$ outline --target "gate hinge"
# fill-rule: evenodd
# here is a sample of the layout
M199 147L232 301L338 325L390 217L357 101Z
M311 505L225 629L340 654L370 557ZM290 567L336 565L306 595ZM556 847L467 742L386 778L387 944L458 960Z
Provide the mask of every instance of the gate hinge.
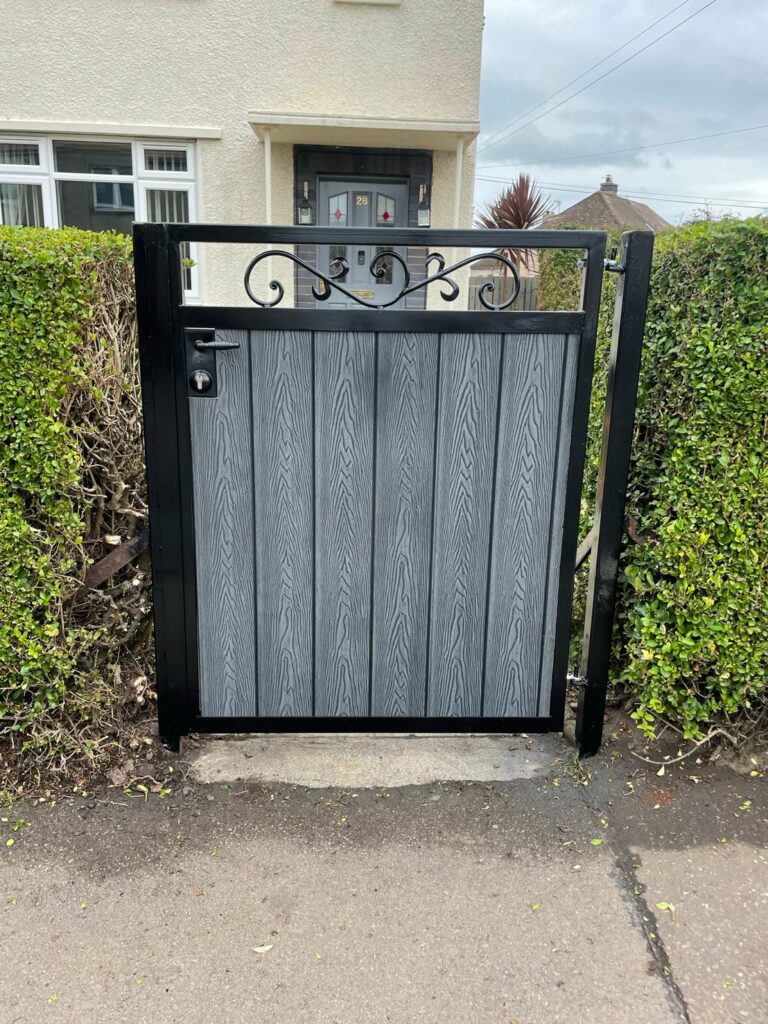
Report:
M625 272L625 266L616 258L618 250L614 246L609 258L604 259L604 270L607 272L622 274Z
M586 688L588 681L585 677L574 675L569 673L566 677L566 682L573 686L582 688Z

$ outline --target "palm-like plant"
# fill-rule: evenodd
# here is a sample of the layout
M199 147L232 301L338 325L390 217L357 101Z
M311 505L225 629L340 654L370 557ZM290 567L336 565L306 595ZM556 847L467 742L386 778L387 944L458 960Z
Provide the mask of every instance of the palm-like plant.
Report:
M550 198L544 196L529 175L521 173L515 182L502 191L496 200L487 205L477 218L477 226L489 229L529 229L537 226L552 209ZM528 268L531 250L498 249L517 265L519 261Z

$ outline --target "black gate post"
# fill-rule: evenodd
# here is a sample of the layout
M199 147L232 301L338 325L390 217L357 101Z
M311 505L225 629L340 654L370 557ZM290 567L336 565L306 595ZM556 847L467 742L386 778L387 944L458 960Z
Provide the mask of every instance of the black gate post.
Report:
M579 691L576 725L576 739L581 757L595 755L601 743L609 670L619 557L624 529L625 504L654 238L652 232L629 232L622 236L621 254L617 264L606 263L606 269L620 273L617 288L597 489L581 668L583 684Z
M179 750L180 737L189 731L191 715L188 684L189 672L186 642L189 610L185 597L184 574L184 503L180 480L181 453L178 434L188 435L184 415L186 408L178 396L184 394L185 374L175 352L174 338L178 335L176 316L181 297L181 272L177 246L170 245L166 224L135 224L133 232L145 445L153 583L153 606L156 659L156 684L160 738L168 749Z

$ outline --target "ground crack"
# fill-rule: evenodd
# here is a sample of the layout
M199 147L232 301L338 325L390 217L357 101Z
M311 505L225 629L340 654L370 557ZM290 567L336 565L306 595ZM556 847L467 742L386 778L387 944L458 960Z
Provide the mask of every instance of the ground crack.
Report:
M686 1000L682 990L675 978L670 958L659 932L656 911L648 903L645 896L646 886L638 880L637 871L638 858L622 843L610 838L610 848L614 856L614 875L620 891L632 908L636 923L643 935L651 960L651 969L662 981L670 1006L682 1024L692 1024ZM598 814L587 793L581 793L582 801L590 814Z
M647 902L645 895L645 886L639 881L636 870L637 858L627 849L612 842L611 846L615 856L614 866L619 885L625 897L632 905L636 913L638 925L644 936L647 948L651 957L655 973L661 978L673 1010L684 1024L691 1024L691 1020L683 991L675 978L670 958L658 929L657 915Z

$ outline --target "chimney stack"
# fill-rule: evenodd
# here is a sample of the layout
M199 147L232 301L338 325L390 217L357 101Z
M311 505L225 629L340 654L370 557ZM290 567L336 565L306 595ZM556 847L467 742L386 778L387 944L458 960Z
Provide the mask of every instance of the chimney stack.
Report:
M614 193L614 194L618 193L618 185L613 180L612 175L607 174L605 179L600 186L600 191Z

